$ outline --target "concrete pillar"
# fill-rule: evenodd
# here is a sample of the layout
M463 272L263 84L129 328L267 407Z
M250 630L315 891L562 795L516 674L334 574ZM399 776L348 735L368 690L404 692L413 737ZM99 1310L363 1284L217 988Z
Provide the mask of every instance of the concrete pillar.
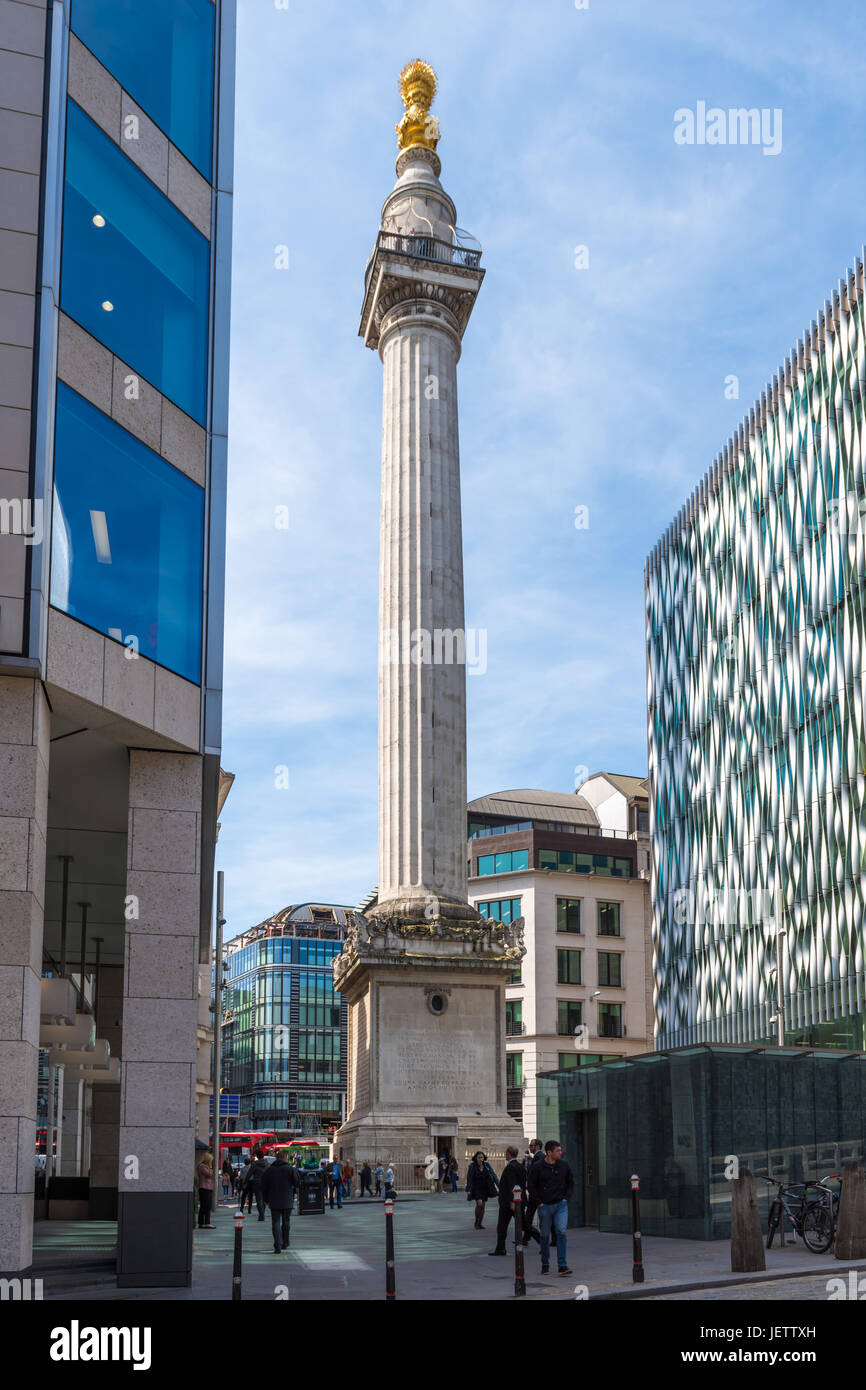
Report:
M118 1286L123 1287L187 1286L191 1283L198 966L202 768L200 756L132 750L130 756L128 861L118 1191Z
M63 1147L59 1175L65 1177L79 1176L80 1172L82 1099L83 1083L78 1080L67 1084L64 1091L64 1102L62 1116Z
M100 1084L92 1088L92 1121L90 1158L89 1215L91 1219L117 1219L117 1198L121 1085ZM124 972L122 967L100 965L98 972L96 1002L97 1035L109 1042L112 1057L122 1058L122 1029Z
M65 1065L59 1062L56 1067L57 1085L55 1104L55 1135L56 1139L54 1156L53 1175L60 1176L63 1152L63 1127L62 1123L65 1082Z
M31 1264L40 1011L49 747L49 713L41 685L27 678L0 676L0 945L0 1270L13 1273Z

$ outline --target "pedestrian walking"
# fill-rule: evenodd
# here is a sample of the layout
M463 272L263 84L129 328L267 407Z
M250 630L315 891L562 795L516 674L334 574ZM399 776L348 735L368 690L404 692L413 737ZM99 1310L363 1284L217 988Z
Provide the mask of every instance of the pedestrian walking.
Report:
M574 1191L574 1179L570 1167L562 1158L562 1148L559 1140L548 1140L544 1147L544 1160L532 1164L528 1180L529 1191L535 1202L539 1217L541 1274L549 1273L549 1263L551 1228L555 1235L559 1274L566 1275L572 1272L567 1264L567 1250L566 1233L568 1214L568 1200Z
M524 1213L524 1234L540 1243L540 1234L537 1227L532 1223L536 1208L536 1203L529 1180L530 1175L533 1165L544 1161L544 1149L540 1138L533 1138L530 1142L528 1155L526 1159L527 1194L526 1207Z
M252 1176L252 1160L248 1159L241 1169L238 1177L239 1199L239 1211L243 1212L245 1203L251 1215L253 1195Z
M247 1195L246 1184L250 1174L250 1162L248 1157L246 1163L241 1162L238 1171L238 1211L242 1211L248 1195L251 1202L253 1195L251 1189Z
M342 1196L343 1190L339 1163L335 1160L330 1163L327 1168L327 1174L329 1205L332 1210L335 1204L334 1199L336 1195L336 1207L342 1210Z
M441 1193L447 1190L447 1178L449 1161L449 1157L447 1153L443 1152L438 1159L438 1174L436 1182L436 1191Z
M365 1160L360 1170L360 1196L363 1197L366 1190L372 1198L373 1195L372 1188L372 1170L370 1166L369 1161Z
M489 1253L493 1256L503 1256L507 1255L506 1242L509 1223L514 1215L515 1207L513 1192L515 1187L521 1188L521 1202L525 1201L527 1180L525 1166L519 1159L519 1150L514 1146L509 1146L506 1150L506 1165L499 1178L497 1235L495 1249Z
M466 1183L467 1201L475 1201L475 1229L484 1229L483 1223L486 1201L498 1194L498 1184L494 1173L482 1151L477 1151L470 1164Z
M227 1155L223 1161L221 1172L221 1176L223 1201L228 1203L232 1183L233 1173L231 1160Z
M385 1171L384 1178L384 1195L386 1200L395 1198L396 1194L394 1171L392 1163L389 1163Z
M352 1180L355 1174L355 1169L351 1161L346 1161L343 1166L343 1175L344 1194L347 1198L351 1198L351 1194Z
M214 1172L213 1155L208 1151L202 1155L202 1159L197 1166L198 1187L199 1195L198 1228L203 1229L215 1229L211 1222L211 1215L214 1190Z
M384 1179L385 1171L381 1162L378 1162L375 1171L375 1196L382 1196L382 1183Z
M295 1190L299 1182L297 1171L294 1167L288 1164L283 1154L278 1152L273 1164L268 1167L262 1179L261 1189L263 1197L271 1212L274 1253L281 1253L290 1245L290 1216L294 1201Z
M456 1193L458 1189L459 1167L455 1156L452 1155L450 1159L448 1173L451 1185L451 1189L452 1193Z
M264 1160L261 1150L255 1150L250 1171L250 1175L252 1182L252 1192L255 1199L258 1212L258 1219L263 1222L265 1218L265 1204L262 1192L262 1182L265 1174L270 1166Z

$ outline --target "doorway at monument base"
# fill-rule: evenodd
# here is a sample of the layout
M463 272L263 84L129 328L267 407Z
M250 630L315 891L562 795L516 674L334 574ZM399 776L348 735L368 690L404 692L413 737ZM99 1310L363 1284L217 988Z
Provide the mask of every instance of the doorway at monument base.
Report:
M422 1187L434 1176L431 1156L446 1150L457 1158L464 1181L466 1149L489 1149L498 1158L509 1143L524 1149L523 1130L506 1111L504 984L523 958L522 919L507 927L480 919L463 936L439 919L400 932L371 918L367 930L348 937L342 954L334 962L335 987L346 995L348 1004L348 1089L346 1122L335 1137L337 1152L352 1160L397 1161L404 1176L426 1162L430 1170Z

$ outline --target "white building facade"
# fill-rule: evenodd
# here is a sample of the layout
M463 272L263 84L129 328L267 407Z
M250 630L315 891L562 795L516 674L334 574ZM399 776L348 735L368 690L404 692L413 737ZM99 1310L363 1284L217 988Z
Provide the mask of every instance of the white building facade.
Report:
M537 1074L643 1052L652 1049L651 927L647 790L643 779L602 773L590 777L577 794L527 790L500 792L469 803L469 900L487 919L510 923L523 916L526 955L506 988L506 1057L508 1110L522 1125L526 1137L549 1138L537 1100Z

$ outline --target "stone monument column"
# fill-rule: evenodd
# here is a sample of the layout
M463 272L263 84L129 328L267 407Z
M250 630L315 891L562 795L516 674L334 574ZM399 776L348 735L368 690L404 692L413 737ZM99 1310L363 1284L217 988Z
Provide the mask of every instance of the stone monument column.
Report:
M360 333L368 347L378 350L383 366L383 409L379 632L379 901L368 910L369 927L351 933L335 966L335 983L349 1002L349 1087L347 1119L337 1138L345 1156L419 1161L445 1139L463 1164L462 1144L472 1139L495 1149L521 1136L505 1108L504 982L522 957L522 923L509 928L485 921L467 902L466 845L466 670L456 369L464 333L483 278L478 242L457 230L454 204L439 182L438 123L429 113L437 82L429 65L416 60L403 70L400 86L406 112L398 126L397 182L385 201L377 240L367 266Z

